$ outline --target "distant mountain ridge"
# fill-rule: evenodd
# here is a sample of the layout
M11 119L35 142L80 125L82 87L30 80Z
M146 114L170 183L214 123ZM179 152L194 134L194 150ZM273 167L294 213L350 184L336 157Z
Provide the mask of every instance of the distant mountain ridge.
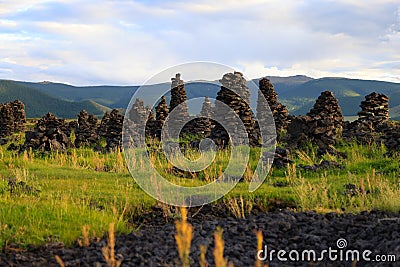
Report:
M109 111L110 109L91 100L78 101L76 102L66 101L62 99L48 95L35 89L34 88L18 84L14 81L0 80L0 104L18 99L24 102L26 113L28 118L38 118L44 116L47 112L51 112L57 116L63 118L74 118L82 109L86 109L90 113L100 116L104 114L105 111Z
M0 102L10 101L12 97L17 97L26 103L28 117L35 117L42 116L45 111L50 111L61 117L74 118L81 108L87 109L89 113L94 113L98 116L110 108L126 108L132 96L140 86L88 86L80 87L59 83L45 82L37 83L29 82L0 80ZM272 76L269 77L279 95L279 101L288 106L291 114L300 115L308 112L321 92L327 90L332 91L337 98L345 116L355 116L360 109L359 105L366 95L374 91L388 95L390 99L391 117L395 119L400 119L400 83L395 83L380 81L329 77L316 79L302 75L287 77ZM215 98L220 86L199 82L187 82L186 87L188 98L209 96ZM170 83L161 83L163 84L147 85L144 89L151 92L160 87L169 88ZM251 81L258 85L259 78Z

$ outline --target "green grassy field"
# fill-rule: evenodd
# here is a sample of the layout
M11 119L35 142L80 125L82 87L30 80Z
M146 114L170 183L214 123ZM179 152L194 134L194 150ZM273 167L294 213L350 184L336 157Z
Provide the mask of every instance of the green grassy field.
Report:
M102 236L108 229L110 223L114 222L117 233L126 233L141 227L132 223L132 218L139 216L156 205L162 205L141 190L126 168L123 154L119 152L104 154L88 149L72 149L68 151L48 154L42 154L29 151L19 154L15 151L7 151L6 146L0 147L0 247L14 243L24 247L30 244L39 245L48 242L63 242L68 246L82 236L82 228L87 224L90 228L89 236ZM298 211L313 210L320 212L356 212L375 209L394 211L400 211L400 188L399 155L387 158L385 148L378 146L363 146L355 144L341 144L336 148L348 155L348 159L340 159L328 154L321 158L316 157L316 149L312 147L292 155L297 165L319 163L322 159L335 160L346 167L342 169L331 169L314 172L302 170L293 165L286 169L273 169L261 187L253 193L248 193L248 182L241 183L230 193L219 201L225 204L233 215L239 217L247 216L255 206L267 210L276 202L292 203ZM215 167L206 173L201 173L198 178L176 178L170 171L172 167L162 160L157 160L160 170L169 174L172 181L194 186L205 184L217 176L220 169ZM354 196L344 194L344 184L353 183L362 190ZM225 165L227 153L221 152L217 157L218 164ZM134 175L147 174L148 170L140 167L140 157ZM13 178L21 184L12 188L8 182ZM251 166L245 173L245 180L252 176ZM249 165L254 167L255 163L253 158ZM168 211L174 210L164 206Z

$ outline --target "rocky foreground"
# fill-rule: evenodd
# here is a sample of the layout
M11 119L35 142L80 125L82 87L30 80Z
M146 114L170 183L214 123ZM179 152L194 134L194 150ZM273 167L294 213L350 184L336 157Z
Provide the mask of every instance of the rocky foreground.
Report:
M271 212L260 212L245 219L224 218L214 212L209 208L205 208L196 214L194 209L190 211L194 217L188 219L194 227L194 233L191 252L192 266L199 266L200 244L208 246L207 259L209 266L214 266L213 255L214 240L213 234L218 225L224 229L223 236L225 243L225 256L236 266L254 266L256 254L256 241L255 230L261 229L264 236L264 242L269 253L273 250L284 250L288 253L282 257L289 258L289 251L296 250L302 255L303 250L316 250L317 258L321 256L322 251L331 249L334 256L340 259L340 250L345 258L347 250L358 250L361 258L364 251L369 250L368 257L372 260L368 262L361 260L355 264L350 261L331 261L328 252L325 253L325 260L321 262L309 262L279 261L275 252L268 266L400 266L400 214L391 214L379 212L363 213L357 215L347 214L340 215L333 213L321 215L313 212L297 213L287 210L279 210ZM149 214L144 220L139 230L127 235L118 236L116 242L116 258L122 260L122 266L180 266L174 238L175 228L174 223L166 223L162 217ZM58 254L67 266L106 266L101 250L108 242L105 238L98 242L94 242L88 247L77 247L66 248L59 244L50 244L23 252L16 250L8 250L0 252L0 266L59 266L54 257ZM396 262L379 262L375 261L377 255L381 255L381 259L394 255ZM294 252L290 255L295 256Z

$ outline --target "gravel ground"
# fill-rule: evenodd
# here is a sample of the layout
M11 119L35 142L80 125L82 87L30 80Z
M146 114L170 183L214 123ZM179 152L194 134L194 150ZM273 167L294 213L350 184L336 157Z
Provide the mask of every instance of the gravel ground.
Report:
M356 266L400 266L400 214L391 214L379 212L366 212L356 215L331 213L322 215L312 212L298 213L287 210L278 210L270 212L260 212L245 219L235 219L231 217L222 216L205 208L193 218L188 218L194 227L194 234L191 253L192 266L199 266L199 247L202 243L208 247L207 258L210 266L214 266L212 251L214 246L213 233L219 225L224 229L223 236L225 243L225 256L236 266L253 266L256 255L256 243L255 230L262 230L264 237L264 242L267 246L269 253L273 250L285 250L287 258L290 251L297 250L300 254L305 250L315 250L318 258L322 251L330 248L339 251L331 255L340 257L340 250L346 255L347 250L359 250L362 257L362 251L369 250L373 253L367 256L372 259L377 255L395 255L397 262L373 262L359 261ZM116 250L117 258L122 260L122 266L179 266L179 259L174 240L175 228L173 223L165 223L165 219L155 213L144 220L141 229L127 235L118 236L116 242ZM27 251L9 250L0 252L0 266L59 266L55 260L55 255L59 255L63 260L66 266L106 266L100 249L107 244L104 238L98 242L93 243L88 247L73 247L67 248L60 244L50 244L37 248L31 248ZM327 252L325 256L326 261L312 262L279 261L275 252L272 261L268 261L270 266L352 266L351 261L330 261ZM339 250L337 242L340 238L348 241L345 248Z

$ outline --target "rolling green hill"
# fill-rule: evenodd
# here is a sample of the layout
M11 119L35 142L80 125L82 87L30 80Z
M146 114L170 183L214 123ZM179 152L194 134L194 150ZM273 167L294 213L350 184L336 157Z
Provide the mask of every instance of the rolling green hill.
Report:
M112 108L121 108L122 105L117 104L121 102L125 103L128 98L128 102L132 94L136 91L139 86L90 86L78 87L64 84L60 83L44 82L39 83L25 82L15 82L18 84L35 89L50 96L58 98L69 101L76 101L92 100L102 105Z
M389 96L389 105L392 110L391 115L392 117L396 117L400 116L397 106L400 106L400 84L380 81L364 80L340 78L322 78L312 80L293 87L288 90L282 91L279 90L279 85L275 86L279 94L279 96L284 102L289 104L293 114L300 115L308 112L321 92L327 90L332 91L337 98L342 109L343 114L347 116L354 116L360 109L359 105L366 95L374 92L383 93Z
M32 88L11 81L1 80L0 83L0 103L12 101L18 99L24 102L26 111L27 117L32 118L36 118L41 117L48 112L51 112L57 116L63 118L76 118L76 116L82 109L86 109L89 113L93 113L98 116L101 116L108 108L89 100L78 102L70 102L53 97Z
M355 116L360 109L359 105L366 95L374 91L388 95L390 99L391 118L400 118L400 83L394 83L370 80L365 80L341 78L325 78L315 79L301 75L288 77L268 77L274 85L276 90L279 95L279 100L287 106L291 114L298 115L304 115L309 111L322 91L328 90L332 91L338 99L340 105L345 116ZM60 83L42 82L43 83L1 81L1 84L7 83L12 83L12 87L19 88L21 97L24 96L28 101L32 101L29 95L35 95L35 98L47 98L52 97L52 101L44 101L44 106L37 102L29 102L29 115L36 115L42 113L45 106L50 112L58 108L64 111L57 113L67 117L71 116L75 117L77 110L84 106L89 111L99 114L108 108L113 108L126 109L131 97L140 86L89 86L81 87L68 85ZM219 86L196 82L187 82L185 87L187 92L188 99L207 96L215 98L219 90ZM156 95L161 91L170 89L170 83L160 83L162 84L148 85L143 88L149 92L148 96ZM258 85L259 78L252 81ZM252 96L252 101L255 102L256 96ZM3 98L0 94L0 101L5 101ZM33 105L40 105L40 107L33 107ZM38 97L40 93L43 97ZM167 99L169 99L169 94L167 94Z

